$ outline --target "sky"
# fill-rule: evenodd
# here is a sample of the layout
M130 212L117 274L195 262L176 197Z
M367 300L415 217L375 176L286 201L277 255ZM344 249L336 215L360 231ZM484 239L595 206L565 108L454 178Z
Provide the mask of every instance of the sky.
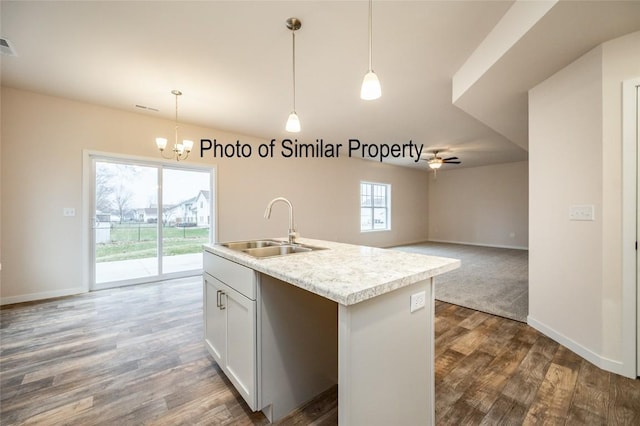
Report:
M97 161L96 166L96 174L108 173L112 176L108 181L110 185L119 187L121 183L124 189L132 192L129 208L142 208L157 204L158 168L149 166L110 163ZM210 174L206 172L168 168L164 168L162 177L163 195L163 202L165 206L175 204L193 197L197 196L200 190L210 190Z

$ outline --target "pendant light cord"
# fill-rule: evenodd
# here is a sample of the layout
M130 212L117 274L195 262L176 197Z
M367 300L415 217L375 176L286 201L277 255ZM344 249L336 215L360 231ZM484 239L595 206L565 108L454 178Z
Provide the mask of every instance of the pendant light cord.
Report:
M178 142L178 94L175 94L175 137L174 148L177 146Z
M293 72L293 110L295 113L296 109L296 70L295 49L295 30L292 30L292 36L293 56L292 54L293 62L292 66Z
M372 0L369 0L369 20L368 24L369 36L369 71L372 71Z

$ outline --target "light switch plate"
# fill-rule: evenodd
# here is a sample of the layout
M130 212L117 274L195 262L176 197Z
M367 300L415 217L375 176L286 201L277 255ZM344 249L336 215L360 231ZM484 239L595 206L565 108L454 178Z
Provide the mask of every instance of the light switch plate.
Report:
M595 221L594 209L594 205L574 205L570 207L569 216L569 220L574 221Z
M63 216L67 217L71 217L75 216L76 212L75 213L75 208L63 208Z

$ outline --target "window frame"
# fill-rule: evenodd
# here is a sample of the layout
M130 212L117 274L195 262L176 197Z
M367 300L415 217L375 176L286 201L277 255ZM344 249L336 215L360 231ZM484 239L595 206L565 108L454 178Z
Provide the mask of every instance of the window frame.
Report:
M364 180L359 182L360 215L360 233L378 232L391 231L391 184L387 183L367 181ZM386 228L375 228L375 210L384 208L386 215ZM385 201L384 206L376 206L374 201L375 193L374 187L384 187L385 191L384 199ZM370 228L363 230L362 211L364 209L371 209L371 217L372 219ZM363 185L369 185L371 197L371 206L363 206Z

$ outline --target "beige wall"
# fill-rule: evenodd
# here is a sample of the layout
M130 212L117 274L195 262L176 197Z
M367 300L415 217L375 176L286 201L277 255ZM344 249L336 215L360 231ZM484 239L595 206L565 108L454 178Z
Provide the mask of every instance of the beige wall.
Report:
M600 45L529 92L530 165L530 184L529 323L599 365L613 371L622 371L622 225L621 84L624 79L640 76L640 33L635 33ZM595 206L595 221L584 222L568 221L570 205L591 204Z
M153 139L161 133L171 134L173 122L148 115L117 110L9 88L2 88L2 213L2 286L0 295L4 302L48 297L82 291L83 230L82 225L82 162L84 149L158 159ZM427 236L427 174L422 171L354 159L293 160L289 159L202 159L196 154L188 163L217 165L218 233L219 241L268 236L285 236L287 227L287 209L277 204L269 221L262 216L269 200L277 196L289 197L295 207L296 221L301 236L376 246L387 246L425 240ZM387 232L359 233L359 180L391 183L392 187L392 230ZM256 144L264 141L196 126L181 125L181 136L196 141L207 138L228 142L240 141ZM62 217L63 207L75 207L76 217Z
M455 169L439 171L436 179L431 172L429 180L429 240L438 241L526 249L528 245L528 161L471 168Z

